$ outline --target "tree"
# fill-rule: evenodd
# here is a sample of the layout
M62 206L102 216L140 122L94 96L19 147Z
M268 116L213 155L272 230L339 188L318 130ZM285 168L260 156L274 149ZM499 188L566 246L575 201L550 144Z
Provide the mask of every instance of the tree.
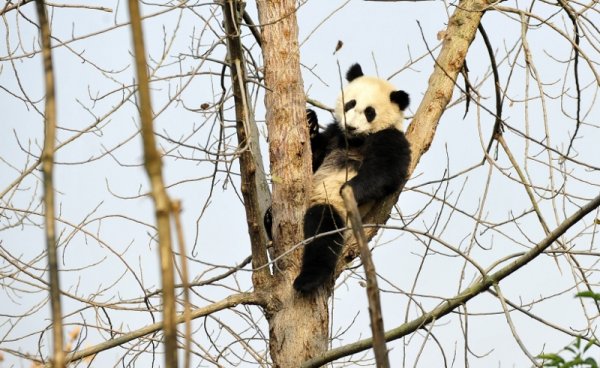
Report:
M3 126L0 220L0 264L6 308L0 324L0 350L5 360L62 366L61 350L67 363L177 366L179 351L184 365L312 367L335 361L335 366L369 363L372 343L366 317L366 298L360 286L364 277L355 243L346 244L336 288L302 298L291 289L302 251L301 224L310 184L310 153L305 118L306 102L324 114L341 85L340 70L376 47L370 69L394 73L393 83L405 82L413 102L407 135L412 147L411 180L364 219L364 231L372 245L392 366L424 364L429 366L503 363L540 365L537 355L554 352L577 338L599 348L594 330L600 305L571 298L573 290L593 292L598 276L595 252L599 200L596 144L600 113L595 102L600 80L598 73L598 2L517 3L464 0L453 3L388 1L332 4L260 0L255 9L245 2L144 4L138 19L137 0L124 4L46 4L25 0L3 6L5 51L0 57L0 84L8 123ZM43 88L39 72L43 55L47 77L54 77L57 96L56 140L52 139L51 87ZM262 215L271 204L274 216L274 240L269 244L262 227ZM358 30L353 20L358 15L370 28ZM63 307L50 315L49 298ZM44 32L44 8L48 13L49 32ZM386 39L384 46L361 41ZM423 19L420 10L438 17Z

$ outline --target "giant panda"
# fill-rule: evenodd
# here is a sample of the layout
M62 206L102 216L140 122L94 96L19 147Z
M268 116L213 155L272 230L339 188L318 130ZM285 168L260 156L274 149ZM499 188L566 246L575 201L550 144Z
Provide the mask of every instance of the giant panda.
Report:
M346 73L347 83L337 101L334 114L335 120L320 133L317 117L313 110L306 110L311 139L313 174L309 206L304 216L304 237L307 242L304 249L301 270L293 284L298 293L311 293L332 281L337 261L345 240L349 233L346 229L347 213L341 194L342 187L351 186L362 217L379 201L397 190L406 178L411 155L410 146L403 133L403 112L409 104L409 94L397 89L388 81L364 75L360 65L354 63ZM269 210L264 219L267 235L271 237L272 218Z

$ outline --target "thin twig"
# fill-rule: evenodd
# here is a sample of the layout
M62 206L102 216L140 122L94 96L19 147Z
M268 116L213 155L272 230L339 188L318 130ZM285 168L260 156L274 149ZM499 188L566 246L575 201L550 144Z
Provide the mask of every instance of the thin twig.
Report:
M107 12L112 12L114 11L110 8L99 6L88 5L82 4L58 4L50 3L46 2L46 6L54 7L59 8L67 8L84 9L97 10ZM23 0L15 4L12 4L11 1L7 1L4 7L0 11L0 15L3 15L11 11L19 8L34 0Z
M388 368L390 367L384 332L384 328L379 291L377 283L377 276L372 258L368 246L368 241L366 237L358 208L351 186L345 186L341 192L345 206L348 212L348 216L352 225L352 230L360 249L360 257L364 267L367 287L367 291L373 343L373 347L375 355L376 364L378 368Z
M558 2L565 11L573 24L573 41L574 45L573 49L574 55L574 60L573 69L576 92L576 125L575 130L571 138L565 155L569 156L571 150L581 125L581 97L582 99L579 75L579 48L580 44L579 29L575 10L564 0L558 0Z
M411 161L408 172L408 178L412 175L421 158L430 148L439 122L449 103L456 85L456 78L462 68L468 49L475 36L478 25L488 4L487 0L462 0L458 5L455 12L449 21L445 40L438 56L435 61L434 71L429 79L429 84L426 92L406 132L406 136L411 145ZM365 222L381 224L385 223L405 184L404 182L398 190L369 211L364 218ZM346 261L353 259L355 255L356 244L348 244L345 248L342 259ZM368 239L372 239L377 232L377 228L365 230ZM346 265L341 261L338 268L339 273Z
M485 151L489 154L491 148L494 140L496 139L497 135L502 134L502 117L503 99L501 95L500 81L499 76L498 67L490 40L482 24L480 22L478 29L484 41L490 60L490 66L492 70L494 79L495 101L496 105L495 120L494 126L490 140Z
M523 352L525 354L535 367L541 367L539 363L535 359L533 356L528 350L522 340L517 333L516 328L513 322L505 300L500 288L498 284L494 282L493 287L500 302L508 324L512 334L515 340Z
M185 351L184 358L184 368L190 367L191 355L191 344L192 340L191 331L191 308L189 294L189 288L190 290L186 253L185 241L180 216L182 208L179 200L172 201L172 210L174 219L181 264L181 277L182 281L184 309L183 313L185 325L185 334L184 347Z
M385 335L386 341L396 340L426 326L428 324L450 313L459 306L466 303L473 298L491 287L523 267L532 260L542 253L549 247L561 236L585 216L600 206L600 194L561 223L533 248L498 271L490 275L480 277L469 287L452 298L447 299L432 310L411 321L389 331ZM373 340L369 338L333 349L324 354L303 363L301 368L319 367L324 364L345 356L369 349L373 344Z
M496 138L498 142L506 154L511 164L517 173L520 181L522 183L525 190L545 234L550 234L550 228L544 217L541 209L535 198L531 185L525 176L517 161L505 140L503 135L498 135ZM576 257L567 253L566 258L574 263L575 267L589 292L593 291L591 284L589 281L585 271L579 263ZM560 240L558 244L563 250L567 250L565 246ZM560 265L555 255L555 261L560 270ZM600 313L600 308L597 309Z
M66 361L70 363L112 348L121 346L126 343L163 329L164 325L163 321L155 323L122 335L115 338L87 348L79 350L67 356ZM193 310L190 314L191 321L192 320L226 309L234 307L240 304L249 305L264 305L263 297L255 293L241 293L232 295L220 301L204 307ZM184 314L178 314L175 320L176 324L182 323L186 320Z

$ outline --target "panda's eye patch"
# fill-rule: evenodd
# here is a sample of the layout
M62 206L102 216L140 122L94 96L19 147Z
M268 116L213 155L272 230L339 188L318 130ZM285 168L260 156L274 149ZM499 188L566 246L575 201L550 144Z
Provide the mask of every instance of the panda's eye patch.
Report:
M374 108L370 106L363 111L368 122L370 123L374 120L376 116L376 112Z
M351 100L347 102L346 102L344 106L344 112L347 112L356 106L356 100Z

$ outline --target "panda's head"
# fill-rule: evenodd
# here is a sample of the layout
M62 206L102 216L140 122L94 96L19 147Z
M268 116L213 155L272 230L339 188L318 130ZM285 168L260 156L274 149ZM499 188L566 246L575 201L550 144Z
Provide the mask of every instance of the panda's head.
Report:
M337 102L335 110L335 117L342 129L350 136L358 136L371 134L392 127L402 130L404 116L403 112L409 103L409 95L405 92L397 89L388 81L374 77L364 76L360 64L353 64L345 75L349 83L344 89Z

